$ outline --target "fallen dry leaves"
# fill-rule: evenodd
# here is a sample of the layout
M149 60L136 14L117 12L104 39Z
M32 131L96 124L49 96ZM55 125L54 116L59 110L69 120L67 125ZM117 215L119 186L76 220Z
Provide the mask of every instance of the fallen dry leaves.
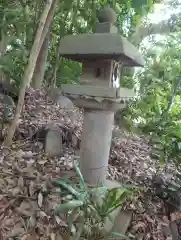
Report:
M74 176L73 161L77 159L76 153L75 144L64 143L62 156L58 158L52 158L44 154L42 144L30 139L37 130L44 126L54 124L70 129L73 129L79 139L80 137L83 118L82 110L76 109L70 111L62 109L56 104L47 100L45 90L35 91L29 88L29 93L26 98L25 104L16 135L16 140L11 149L0 147L0 239L8 239L33 240L37 239L48 240L57 240L66 239L59 231L61 226L66 226L64 220L54 215L54 210L57 205L61 203L61 190L52 186L52 180L66 176ZM149 156L151 149L146 139L144 138L122 133L116 128L117 133L115 138L113 136L108 173L109 178L121 181L122 183L147 184L157 171L157 167ZM165 239L161 231L161 226L164 225L162 218L159 214L162 205L158 200L156 201L150 196L144 194L134 202L129 203L126 207L134 210L134 215L132 223L129 230L130 236L136 236L132 239L161 239ZM73 138L69 141L75 141Z

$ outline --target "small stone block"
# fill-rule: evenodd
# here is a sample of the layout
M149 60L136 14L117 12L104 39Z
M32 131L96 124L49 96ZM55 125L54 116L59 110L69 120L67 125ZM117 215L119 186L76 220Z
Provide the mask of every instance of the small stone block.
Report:
M113 229L115 220L119 214L119 213L121 209L121 207L120 207L116 209L110 214L110 216L112 220L111 222L109 218L106 219L105 224L105 229L108 233L109 232ZM112 188L116 188L121 187L121 185L118 181L110 180L106 179L105 182L106 189L107 188L111 189Z
M60 108L69 110L73 110L74 109L74 105L72 101L68 98L64 96L59 96L56 102L60 107Z
M114 222L114 225L112 231L115 232L122 233L120 234L125 235L130 224L132 217L132 211L124 211L122 209L116 218Z
M165 237L167 237L171 236L171 231L169 225L165 226L162 226L162 232L163 232Z
M96 33L107 33L105 32L110 33L116 33L118 32L116 27L110 23L108 22L104 22L106 23L97 23L96 26Z
M49 129L46 136L45 143L45 153L49 154L51 156L59 156L62 152L62 135L61 130L57 127L53 127Z

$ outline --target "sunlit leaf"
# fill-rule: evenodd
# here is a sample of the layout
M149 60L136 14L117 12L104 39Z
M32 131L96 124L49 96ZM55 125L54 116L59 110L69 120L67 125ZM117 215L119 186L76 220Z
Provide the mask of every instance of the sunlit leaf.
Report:
M65 213L67 211L75 209L75 208L83 206L84 203L81 201L75 200L71 200L73 201L69 201L69 202L58 205L55 210L56 213Z

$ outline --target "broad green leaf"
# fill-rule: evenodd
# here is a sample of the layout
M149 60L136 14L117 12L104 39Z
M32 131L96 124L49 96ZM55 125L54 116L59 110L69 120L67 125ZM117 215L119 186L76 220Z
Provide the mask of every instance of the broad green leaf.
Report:
M55 180L53 183L54 185L65 188L66 189L71 193L78 198L80 197L80 193L76 190L69 184L68 184L65 182L61 180Z
M70 210L72 210L78 207L84 206L82 205L85 204L81 201L76 200L72 200L72 201L67 202L69 203L64 203L57 206L55 210L56 213L64 213Z

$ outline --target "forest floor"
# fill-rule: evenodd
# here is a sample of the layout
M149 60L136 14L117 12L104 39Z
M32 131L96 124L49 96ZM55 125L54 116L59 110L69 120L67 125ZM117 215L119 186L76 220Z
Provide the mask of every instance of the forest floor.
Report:
M80 140L83 117L82 111L78 109L72 110L64 110L46 98L44 91L35 91L31 90L25 101L25 106L19 121L19 127L16 133L16 139L11 148L6 148L2 146L0 149L0 239L19 239L23 240L44 239L57 240L62 239L59 230L59 226L65 224L63 220L54 215L54 209L61 201L58 190L51 183L53 179L59 179L68 174L74 174L73 165L73 160L78 158L78 149L76 149L76 144L72 143L73 139L67 139L63 144L63 152L61 157L57 158L50 157L44 153L42 143L35 141L31 141L30 137L39 129L43 126L52 125L56 125L63 127L72 131L79 140ZM156 164L150 157L151 147L148 141L145 137L139 137L132 134L125 133L120 130L115 128L113 134L108 173L108 178L116 180L126 184L132 184L144 186L148 186L153 177L157 172L158 168ZM136 236L132 239L154 240L159 239L167 239L163 236L162 227L168 225L164 219L163 204L151 194L144 193L136 199L123 207L133 210L133 218L129 229L129 236ZM170 167L170 173L173 171Z

